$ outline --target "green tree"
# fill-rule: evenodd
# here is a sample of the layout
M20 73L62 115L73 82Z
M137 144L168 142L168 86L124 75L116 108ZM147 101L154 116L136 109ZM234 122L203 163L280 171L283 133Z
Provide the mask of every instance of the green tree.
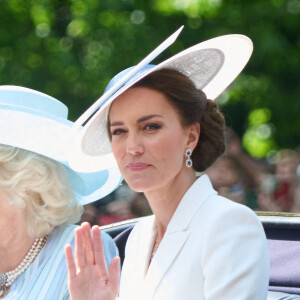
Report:
M259 152L251 154L262 157L271 149L298 146L300 138L300 87L299 83L300 67L300 0L173 0L62 0L0 0L0 84L11 84L29 87L49 94L63 101L70 108L70 119L74 120L101 95L110 78L121 70L137 63L160 42L181 25L185 25L185 29L177 41L155 61L158 62L194 44L219 35L234 33L245 34L253 40L254 46L253 56L244 71L227 91L218 99L226 116L228 124L244 139L247 150L252 152L250 144L255 143L267 145ZM257 111L268 112L268 116L263 123L253 124L253 116L257 115Z

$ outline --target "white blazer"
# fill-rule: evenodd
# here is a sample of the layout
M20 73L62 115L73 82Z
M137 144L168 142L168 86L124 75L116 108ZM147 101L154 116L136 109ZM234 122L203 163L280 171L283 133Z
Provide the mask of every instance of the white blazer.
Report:
M244 206L217 195L207 176L203 175L193 184L182 199L171 220L157 251L149 266L149 260L155 237L155 220L153 216L147 217L136 225L129 237L126 247L125 258L121 277L120 300L203 300L266 300L269 278L269 259L266 239L263 227L253 211Z

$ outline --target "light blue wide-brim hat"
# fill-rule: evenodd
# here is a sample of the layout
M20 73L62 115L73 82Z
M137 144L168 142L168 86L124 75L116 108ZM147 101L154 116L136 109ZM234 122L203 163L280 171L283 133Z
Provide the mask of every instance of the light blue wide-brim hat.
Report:
M47 95L31 89L17 86L0 86L0 144L16 147L42 155L52 159L60 163L66 168L70 183L73 186L76 199L83 205L102 198L110 193L119 186L122 178L117 167L113 165L109 166L105 169L102 168L87 172L77 172L70 168L67 157L75 132L73 128L73 123L67 119L68 115L68 108L60 101ZM82 130L79 126L78 131Z
M182 73L192 80L196 87L204 92L208 99L215 99L227 88L243 69L251 56L253 49L252 41L247 36L236 34L232 34L214 38L191 47L155 66L149 64L149 59L145 59L136 66L123 71L113 78L105 92L75 123L75 127L87 122L82 130L76 136L70 157L70 165L75 169L79 171L93 170L97 166L101 165L104 168L112 164L116 163L112 154L107 129L108 115L110 107L113 101L119 96L140 80L155 71L164 68L174 69ZM156 58L153 54L151 59Z

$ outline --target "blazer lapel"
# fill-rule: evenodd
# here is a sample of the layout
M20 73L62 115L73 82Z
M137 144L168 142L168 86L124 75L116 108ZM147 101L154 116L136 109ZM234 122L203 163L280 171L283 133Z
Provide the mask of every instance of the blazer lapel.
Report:
M156 237L156 232L155 219L154 215L147 217L142 221L141 228L139 228L139 233L135 240L138 241L134 244L134 248L129 250L132 251L131 255L135 261L135 264L139 267L135 267L135 273L138 272L137 277L144 281L146 275L148 270L150 256L152 252L154 241Z
M188 190L180 202L168 226L167 230L169 233L178 231L187 230L194 216L200 208L204 201L209 197L218 193L213 189L213 188L211 183L207 175L203 175L197 179L194 183Z
M190 234L188 228L195 214L200 208L206 198L217 193L213 188L207 175L202 175L190 188L186 193L177 208L168 226L165 234L149 267L147 265L149 261L150 253L146 251L143 258L146 262L145 269L144 269L146 273L144 283L142 287L144 291L143 295L147 295L151 299L167 271L176 259L188 238ZM154 237L156 233L154 228L154 224L152 224L151 232L151 239L148 238L148 243L150 251L152 251Z
M189 236L189 231L181 231L183 232L169 233L171 234L166 233L160 245L149 266L148 271L146 275L143 288L145 292L144 295L146 295L151 299L156 290L156 289L166 273L180 252Z

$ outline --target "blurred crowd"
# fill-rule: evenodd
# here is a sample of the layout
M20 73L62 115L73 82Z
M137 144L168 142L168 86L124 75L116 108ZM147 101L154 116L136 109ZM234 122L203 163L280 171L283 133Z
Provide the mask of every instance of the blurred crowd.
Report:
M282 149L272 156L262 160L255 160L245 153L242 148L240 139L232 129L228 128L226 132L226 153L220 158L205 172L210 178L214 188L221 195L234 201L245 205L256 211L293 212L300 212L300 149ZM87 221L93 224L104 225L151 214L151 210L144 195L132 191L124 181L121 186L114 192L108 196L90 205L86 205L81 221Z
M284 149L280 150L273 155L263 160L255 160L243 152L239 138L229 127L227 130L227 147L226 154L222 157L211 167L205 172L210 178L215 189L222 195L232 200L248 206L253 210L262 211L287 212L300 212L300 150Z

